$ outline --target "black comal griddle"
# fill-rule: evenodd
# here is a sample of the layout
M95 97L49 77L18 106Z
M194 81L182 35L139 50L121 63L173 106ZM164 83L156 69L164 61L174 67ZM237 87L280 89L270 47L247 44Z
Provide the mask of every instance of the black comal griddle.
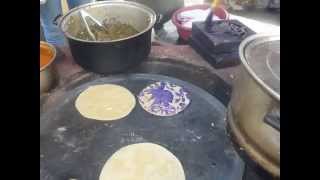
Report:
M214 97L205 91L187 82L161 75L141 74L132 74L104 77L97 75L85 74L53 92L51 96L43 106L51 106L43 109L40 116L40 175L42 179L55 179L68 180L72 179L83 180L97 180L104 164L112 154L122 147L133 143L148 142L155 143L163 146L173 153L182 163L187 180L212 180L216 179L233 180L238 180L242 179L244 164L233 149L225 130L225 118L226 108ZM152 115L142 109L138 102L132 112L126 117L120 120L111 122L104 122L87 119L80 115L74 105L74 101L81 92L91 85L109 83L118 84L125 87L136 95L146 86L156 81L170 81L186 88L191 93L191 103L183 112L171 117L160 117Z

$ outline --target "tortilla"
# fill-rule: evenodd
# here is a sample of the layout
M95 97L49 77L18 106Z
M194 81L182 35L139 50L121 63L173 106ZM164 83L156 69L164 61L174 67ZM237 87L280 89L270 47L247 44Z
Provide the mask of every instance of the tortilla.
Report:
M76 100L75 104L76 108L82 116L87 118L92 119L103 121L107 121L118 120L125 117L132 111L135 106L136 102L135 98L130 91L123 87L118 85L108 84L104 84L102 85L98 85L92 86L87 89L80 94Z
M190 103L189 93L182 87L172 83L166 82L158 82L151 84L141 91L138 96L139 102L143 109L152 114L158 116L172 116L177 114L184 110Z
M185 176L183 168L180 162L173 154L163 147L159 145L150 143L139 143L137 144L133 144L122 148L112 155L103 167L100 175L99 180L185 180Z

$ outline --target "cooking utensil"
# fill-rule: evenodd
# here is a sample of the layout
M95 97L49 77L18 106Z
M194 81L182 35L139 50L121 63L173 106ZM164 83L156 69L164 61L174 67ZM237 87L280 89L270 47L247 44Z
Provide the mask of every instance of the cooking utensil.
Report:
M219 0L213 0L211 4L210 12L209 13L205 21L205 23L207 27L211 27L212 25L212 20L214 13L214 8L217 8L219 4Z
M254 35L241 42L239 53L242 64L239 75L236 79L233 90L231 101L228 108L228 123L234 142L239 145L248 156L257 164L269 173L276 178L280 178L280 35Z
M40 68L40 94L47 92L52 88L54 84L56 79L54 65L52 64L56 58L56 50L54 46L46 42L42 41L40 41L40 53L44 50L49 50L52 54L52 56L49 62L45 65L41 67Z
M244 164L234 150L226 134L225 125L225 115L226 109L217 99L201 89L187 82L166 76L150 74L131 74L116 76L103 77L99 75L86 73L79 77L74 79L63 87L57 90L52 94L53 98L47 101L45 110L41 113L40 122L40 167L46 172L57 178L98 179L102 167L106 160L118 149L129 144L143 142L150 142L162 145L176 155L183 164L187 179L208 180L216 179L231 180L241 180ZM120 120L112 122L102 122L86 119L78 113L74 106L74 102L80 92L93 85L109 83L118 84L125 87L136 95L149 84L157 81L169 81L185 88L190 92L191 103L184 111L174 116L166 118L151 115L140 107L139 102L128 116Z
M156 20L156 15L153 10L141 4L125 1L101 1L86 4L75 8L69 11L61 20L60 27L68 40L71 52L76 62L85 69L94 72L104 74L115 73L122 72L140 63L148 57L151 47L151 36L152 28ZM99 22L101 22L106 18L114 18L123 23L129 24L139 31L138 33L128 37L120 39L108 41L90 41L77 38L77 33L83 28L79 14L79 10L85 10L95 19Z
M236 20L222 20L218 21L212 21L209 25L204 22L194 22L192 26L192 34L189 40L190 45L207 61L216 68L223 68L240 64L239 52L238 51L240 43L247 37L251 35L255 34L252 30L240 22ZM232 27L238 27L233 29Z
M80 14L80 18L81 16L82 21L85 25L86 29L88 33L92 39L92 40L96 41L96 37L95 36L92 32L89 25L88 24L86 20L86 17L88 17L99 26L101 27L102 26L97 20L92 17L86 12L84 10L80 10L79 12Z

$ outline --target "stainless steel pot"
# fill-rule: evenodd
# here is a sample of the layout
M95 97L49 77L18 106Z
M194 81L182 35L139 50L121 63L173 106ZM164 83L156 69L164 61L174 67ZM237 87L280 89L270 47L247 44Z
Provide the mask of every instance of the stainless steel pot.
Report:
M50 44L46 42L40 41L40 52L42 47L45 48L49 48L50 50L53 54L53 56L49 62L49 63L44 66L40 68L40 94L47 92L52 88L54 84L56 79L55 74L56 76L55 72L54 65L52 64L56 58L56 51L55 47Z
M240 149L244 151L252 160L274 177L280 178L280 36L274 35L253 35L245 40L241 43L239 52L242 64L240 68L240 72L234 84L232 97L228 109L228 124L233 141L240 146Z
M156 20L156 15L153 10L141 4L125 1L101 1L86 4L75 8L69 11L60 21L60 27L67 38L71 52L75 60L79 65L88 70L93 72L105 74L122 72L133 66L137 65L147 58L151 49L151 33ZM90 41L77 38L77 33L83 29L84 29L84 24L80 18L79 13L80 10L84 10L97 20L102 22L107 18L115 18L120 22L129 24L135 28L139 33L133 35L125 38L108 41Z

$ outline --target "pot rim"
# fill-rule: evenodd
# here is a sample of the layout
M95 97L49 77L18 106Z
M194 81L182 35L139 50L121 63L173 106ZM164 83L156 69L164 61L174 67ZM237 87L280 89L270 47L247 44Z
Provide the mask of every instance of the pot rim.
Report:
M249 65L245 57L245 52L244 54L245 49L250 43L251 42L259 38L266 37L267 37L269 41L276 40L280 40L280 35L278 34L269 34L263 33L265 34L258 34L252 35L248 37L244 40L241 43L239 47L239 53L240 59L242 63L246 70L254 80L274 98L279 101L280 101L280 93L278 93L267 85L264 81L259 78Z
M60 22L59 23L59 27L66 37L77 41L93 43L109 43L118 42L134 38L143 34L151 29L152 29L156 22L156 13L150 8L142 4L134 2L121 0L111 0L109 1L103 1L93 2L81 5L74 8L70 10L62 17ZM68 33L63 30L62 25L65 24L65 21L68 16L81 9L84 9L88 7L92 7L106 5L108 4L113 4L128 5L136 7L148 12L150 15L150 21L148 27L141 31L133 35L123 38L114 40L106 41L93 41L80 39L72 36Z
M50 62L45 65L44 66L40 68L40 72L44 71L46 69L55 61L56 57L56 53L57 53L56 49L53 45L49 43L44 41L40 41L40 44L47 46L51 49L49 50L52 50L53 54L53 56L50 61Z

